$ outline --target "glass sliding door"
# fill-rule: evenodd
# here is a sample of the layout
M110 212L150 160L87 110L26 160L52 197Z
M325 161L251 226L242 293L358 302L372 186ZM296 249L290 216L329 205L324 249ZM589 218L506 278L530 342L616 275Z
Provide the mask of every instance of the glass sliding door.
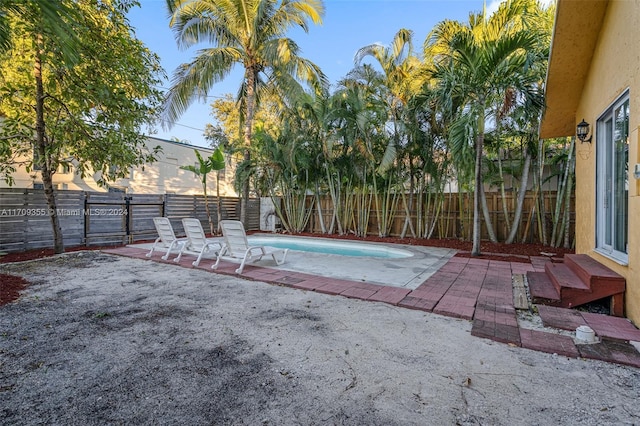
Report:
M596 242L599 251L623 263L627 263L628 259L628 167L629 101L628 94L626 94L613 104L611 108L600 117L597 124L597 177L596 181L597 189L596 197L597 217Z

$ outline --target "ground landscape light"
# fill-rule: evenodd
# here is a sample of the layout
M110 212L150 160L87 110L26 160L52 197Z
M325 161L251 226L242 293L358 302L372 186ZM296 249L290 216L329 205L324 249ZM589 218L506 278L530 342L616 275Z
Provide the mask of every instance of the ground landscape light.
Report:
M587 139L590 129L590 125L584 119L577 125L576 134L578 138L582 143L586 142L591 143L592 139L592 135Z

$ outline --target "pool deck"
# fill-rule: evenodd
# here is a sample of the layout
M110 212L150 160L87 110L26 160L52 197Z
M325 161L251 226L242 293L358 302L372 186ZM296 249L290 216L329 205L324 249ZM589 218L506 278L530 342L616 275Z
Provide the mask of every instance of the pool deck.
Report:
M518 312L514 305L514 294L512 277L530 271L544 271L544 264L550 260L545 257L531 257L528 263L499 261L460 257L449 257L419 285L410 288L324 276L263 266L247 265L241 275L236 274L237 263L222 261L216 271L212 270L213 259L203 259L198 267L192 266L194 256L184 255L179 263L173 262L173 257L166 261L161 259L162 251L155 252L151 258L145 257L150 249L135 245L131 246L102 250L106 253L154 261L189 268L195 268L212 273L227 275L299 289L375 302L381 302L404 308L424 311L472 321L471 335L524 348L575 358L587 358L622 364L640 368L640 352L635 348L640 347L640 331L627 319L561 308L536 305L544 327L528 327L518 319ZM569 332L580 325L589 325L601 340L595 344L576 344Z

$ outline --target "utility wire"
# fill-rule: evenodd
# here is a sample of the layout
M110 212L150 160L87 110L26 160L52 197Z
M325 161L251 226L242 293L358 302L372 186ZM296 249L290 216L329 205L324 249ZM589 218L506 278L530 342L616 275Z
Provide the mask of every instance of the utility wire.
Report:
M187 128L198 131L205 132L205 130L203 129L190 126L178 123L172 123L167 120L159 118L158 120L163 122L166 123L171 124L174 126L178 126Z
M205 97L203 98L220 99L224 99L227 97L223 95L221 96L210 95L200 96L201 95L197 96L200 98ZM153 85L153 87L166 91L168 91L171 89L161 86L157 85Z

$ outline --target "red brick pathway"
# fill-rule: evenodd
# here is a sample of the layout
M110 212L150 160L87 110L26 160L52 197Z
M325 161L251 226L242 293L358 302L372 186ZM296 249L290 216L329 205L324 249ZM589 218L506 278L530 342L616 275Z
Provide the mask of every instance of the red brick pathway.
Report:
M603 315L583 313L573 310L543 306L537 306L545 326L574 331L578 325L589 325L602 340L600 344L576 345L571 337L557 333L519 328L513 301L512 274L524 274L528 271L544 271L544 263L550 260L544 257L533 258L531 263L510 262L458 257L454 257L415 290L369 283L345 280L250 265L246 265L241 278L259 281L322 293L385 303L473 321L471 335L536 350L571 357L584 357L640 367L640 354L627 340L640 341L640 331L625 319ZM204 259L197 268L221 274L235 276L236 264L222 261L216 271L211 270L212 260ZM107 253L149 260L146 256L147 250L133 247L102 250ZM193 268L191 256L184 256L178 264L183 267ZM166 261L161 259L162 253L158 253L150 259L161 263L176 264L172 260Z

